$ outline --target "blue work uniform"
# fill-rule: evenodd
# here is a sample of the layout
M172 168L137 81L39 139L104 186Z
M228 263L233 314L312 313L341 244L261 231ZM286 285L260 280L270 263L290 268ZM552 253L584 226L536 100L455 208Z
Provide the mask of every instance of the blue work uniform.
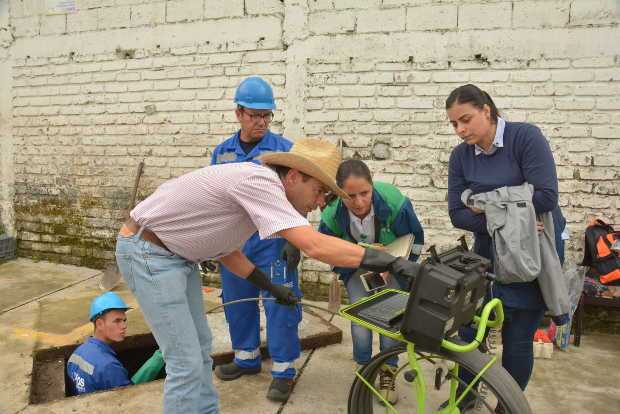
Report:
M94 337L89 337L87 341L78 347L71 356L67 364L67 374L70 380L70 391L73 395L77 395L115 388L132 384L128 376L128 372L118 359L116 353L108 344Z
M277 304L273 301L264 301L266 317L267 341L269 352L273 360L272 373L273 378L294 378L296 372L292 365L300 354L300 342L298 332L298 326L301 319L301 305L287 306ZM241 367L248 368L258 367L261 363L260 348L260 316L257 302L247 302L224 307L233 349L235 353L234 363ZM287 269L287 262L282 259L282 252L287 240L280 238L261 240L256 232L245 244L242 251L256 266L270 277L273 284L282 284L292 289L297 296L301 297L297 268ZM276 152L289 151L292 145L290 141L280 135L268 131L253 149L247 155L241 145L239 131L216 147L212 156L211 165L235 162L260 162L255 158L268 152ZM240 299L258 297L259 293L264 297L271 296L269 292L260 290L248 281L238 277L225 267L221 265L222 299L224 303Z

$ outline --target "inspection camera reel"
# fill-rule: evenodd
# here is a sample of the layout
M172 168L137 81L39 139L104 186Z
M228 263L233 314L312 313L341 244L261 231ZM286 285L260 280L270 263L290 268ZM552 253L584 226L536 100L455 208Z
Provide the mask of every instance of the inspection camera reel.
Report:
M470 251L464 237L461 237L459 246L438 254L434 245L429 248L430 257L422 263L422 267L411 288L411 292L400 330L405 339L416 344L419 349L435 352L439 351L443 339L455 333L459 328L472 320L478 308L482 306L488 283L494 276L488 272L490 264L489 260Z

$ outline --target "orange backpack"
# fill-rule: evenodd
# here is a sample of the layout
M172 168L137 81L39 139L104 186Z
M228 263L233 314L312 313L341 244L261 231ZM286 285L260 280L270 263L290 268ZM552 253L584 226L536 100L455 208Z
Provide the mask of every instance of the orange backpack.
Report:
M608 285L620 285L620 253L611 246L620 240L620 232L615 231L613 227L601 220L597 219L591 224L587 228L585 232L584 249L584 257L581 265L589 267L587 276L598 280L602 283Z

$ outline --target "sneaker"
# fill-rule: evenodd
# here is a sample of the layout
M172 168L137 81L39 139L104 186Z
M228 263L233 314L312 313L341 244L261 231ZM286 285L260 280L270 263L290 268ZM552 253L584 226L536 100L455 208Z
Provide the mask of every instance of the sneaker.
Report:
M379 375L379 391L383 398L385 398L390 404L394 405L398 400L398 394L396 390L396 368L385 365L381 369Z
M269 389L267 393L267 398L272 401L279 402L283 402L287 401L292 391L293 381L292 379L282 378L274 378L271 383Z
M234 380L244 375L253 375L257 374L261 372L261 365L253 368L244 368L237 365L233 362L226 364L222 365L218 365L215 369L215 375L220 379L224 381L229 381Z

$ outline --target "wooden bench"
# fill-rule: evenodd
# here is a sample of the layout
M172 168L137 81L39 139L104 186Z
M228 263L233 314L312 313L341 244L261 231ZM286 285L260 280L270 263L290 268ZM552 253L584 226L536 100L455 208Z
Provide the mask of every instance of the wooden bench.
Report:
M577 308L575 312L576 325L575 326L575 335L574 346L580 346L580 342L583 326L583 319L585 311L585 306L592 306L607 307L616 309L620 309L620 298L607 298L587 296L582 294Z

